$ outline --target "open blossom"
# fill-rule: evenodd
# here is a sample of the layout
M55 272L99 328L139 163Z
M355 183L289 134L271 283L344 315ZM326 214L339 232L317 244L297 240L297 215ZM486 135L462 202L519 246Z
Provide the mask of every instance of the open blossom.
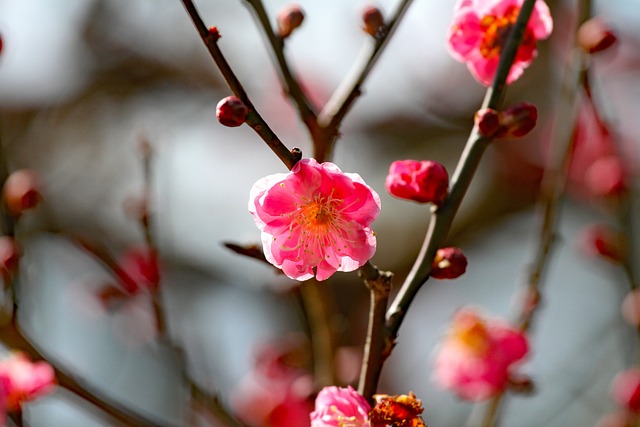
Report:
M24 353L14 353L9 357L0 361L0 377L4 383L6 388L5 394L6 398L5 403L5 410L10 411L19 410L23 402L35 399L51 391L55 382L55 374L53 369L48 363L41 361L32 363Z
M528 342L524 334L499 320L485 319L472 309L462 309L455 315L449 335L441 345L435 360L435 377L439 385L454 392L463 399L474 401L484 400L494 396L508 385L512 365L524 358L528 351Z
M454 20L450 30L448 44L449 51L456 60L466 63L471 73L478 81L487 86L491 85L498 66L500 55L513 26L516 21L524 0L459 0L454 10ZM538 0L535 4L522 41L507 79L508 84L518 79L537 55L537 41L548 37L552 30L552 20L549 9L544 1Z
M311 427L370 427L368 418L371 408L366 399L362 396L350 386L346 388L342 388L334 386L330 386L322 389L316 398L315 409L310 415L311 421Z
M376 246L376 237L370 226L380 212L380 200L378 194L366 184L358 174L344 173L335 165L328 162L320 164L313 159L302 159L288 174L274 174L261 179L255 183L250 193L249 210L262 234L263 249L266 259L285 273L288 277L302 281L316 276L316 280L325 280L337 271L354 271L373 256Z

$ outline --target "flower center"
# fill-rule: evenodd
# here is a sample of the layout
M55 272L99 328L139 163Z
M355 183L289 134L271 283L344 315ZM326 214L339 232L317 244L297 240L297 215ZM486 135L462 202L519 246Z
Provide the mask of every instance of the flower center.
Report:
M480 25L484 33L484 37L480 46L480 51L483 57L490 59L500 55L502 48L505 44L508 37L517 19L520 9L515 6L510 6L502 17L498 17L493 15L487 15L482 18Z
M485 354L488 349L490 344L489 339L489 334L485 325L480 319L475 319L472 321L467 323L456 325L453 332L453 337L460 343L470 352L478 356Z
M327 231L336 216L335 207L328 203L322 198L317 198L300 207L300 213L306 226L310 231L317 232Z

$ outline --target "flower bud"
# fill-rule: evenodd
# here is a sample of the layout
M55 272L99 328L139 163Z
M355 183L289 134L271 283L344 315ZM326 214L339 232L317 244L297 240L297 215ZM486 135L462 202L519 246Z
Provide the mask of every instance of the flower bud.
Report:
M3 39L1 33L0 35L0 54L2 53L3 49Z
M611 389L611 392L614 399L619 405L632 412L636 413L640 413L640 369L636 368L632 368L618 374L614 379Z
M478 126L481 135L487 137L491 137L497 132L500 127L501 115L498 111L489 108L485 108L480 110L476 112L475 117L475 121Z
M595 196L609 196L618 194L626 188L625 181L625 175L622 163L619 157L615 155L608 155L595 160L587 169L585 175L585 183L588 190Z
M593 17L581 25L578 31L577 36L578 45L585 51L592 54L605 50L614 44L618 39L601 17Z
M496 137L521 137L527 134L535 127L537 120L537 109L535 105L524 102L515 104L515 105L502 112L500 121L501 129L497 132Z
M10 236L0 236L0 272L5 279L8 279L17 269L19 261L19 248L14 238Z
M304 13L301 7L296 4L291 4L286 6L278 12L277 16L278 34L282 39L289 37L295 29L301 26L304 20Z
M640 327L640 289L634 289L627 294L623 300L621 307L621 311L623 319L631 326Z
M213 38L214 41L216 41L222 37L217 27L215 26L213 26L208 29L208 32L211 38Z
M216 113L217 118L222 125L230 127L236 127L242 125L245 121L248 111L247 106L238 98L234 96L231 96L224 98L217 104Z
M37 205L41 198L40 191L40 187L38 175L35 171L28 169L21 169L10 174L4 184L3 191L3 200L8 211L14 215L18 215L31 208Z
M451 247L439 249L438 250L432 264L431 277L438 279L454 279L459 277L465 273L467 265L467 258L459 248Z
M363 10L362 17L362 29L371 36L376 37L384 25L384 16L379 8L371 5L369 5Z
M449 178L446 169L441 164L434 161L402 160L392 162L385 184L387 189L390 194L401 199L413 200L419 203L432 203L439 207L442 204L448 193Z

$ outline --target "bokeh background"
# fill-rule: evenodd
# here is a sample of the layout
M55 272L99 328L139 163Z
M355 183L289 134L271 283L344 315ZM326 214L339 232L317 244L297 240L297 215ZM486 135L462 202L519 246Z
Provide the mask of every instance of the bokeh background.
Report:
M250 185L263 176L286 169L249 128L225 128L214 118L217 101L230 94L178 0L0 0L0 33L4 42L0 62L0 144L9 170L30 167L41 175L43 202L22 219L18 233L24 246L18 320L32 342L61 359L79 377L113 398L171 426L184 423L186 391L172 353L154 340L150 302L143 296L128 299L115 310L107 310L96 294L113 279L101 264L68 237L77 236L102 244L116 255L145 240L141 228L125 211L126 201L143 193L144 183L140 140L149 141L153 152L151 189L152 225L159 246L162 269L162 293L172 338L185 349L189 372L199 385L230 403L236 389L254 370L257 347L305 329L291 282L263 263L230 252L222 242L258 243L259 233L246 209ZM521 141L497 141L487 152L449 239L464 250L470 262L466 275L454 281L429 281L418 296L400 331L399 344L384 369L380 391L391 394L413 392L425 402L425 420L430 427L463 426L475 407L434 386L429 361L456 308L475 304L491 315L515 315L514 297L526 276L539 230L538 188L554 127L566 120L557 110L574 30L576 1L548 1L555 23L554 34L541 45L538 60L508 92L506 104L526 100L539 106L538 128ZM374 225L379 239L374 264L394 272L399 286L415 258L428 224L429 208L392 198L384 192L384 178L392 160L407 158L438 160L453 171L485 91L463 66L452 59L444 48L454 1L415 1L366 84L365 92L345 121L333 160L345 171L358 173L382 196L382 213ZM580 251L579 235L592 222L616 220L601 202L582 195L579 180L572 182L562 212L553 259L545 279L543 304L532 330L533 352L522 368L537 384L533 396L507 398L502 426L594 426L599 417L615 409L607 391L614 375L638 358L634 330L623 322L618 308L629 287L620 267ZM206 24L217 26L223 36L219 43L258 110L285 143L311 153L309 138L283 93L259 27L243 1L204 0L197 3ZM321 105L357 63L362 47L372 43L359 27L364 1L299 1L306 13L304 25L287 43L286 52L302 83ZM597 97L616 131L616 139L630 166L636 164L639 128L640 4L639 0L595 1L597 11L611 23L620 41L616 49L592 59ZM368 295L356 274L338 274L319 287L336 304L332 326L340 351L345 381L353 381L353 366L364 340ZM105 426L112 422L64 389L27 406L29 426ZM272 16L288 2L271 0L264 2ZM383 11L392 12L396 1L378 1ZM203 418L190 421L208 426Z

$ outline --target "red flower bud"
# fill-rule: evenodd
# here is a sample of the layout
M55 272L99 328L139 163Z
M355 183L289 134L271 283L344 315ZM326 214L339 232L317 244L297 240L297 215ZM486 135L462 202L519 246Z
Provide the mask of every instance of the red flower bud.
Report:
M492 137L497 132L500 127L501 115L498 111L493 109L487 108L486 109L482 109L476 112L475 117L475 121L478 126L481 135L487 137Z
M212 40L216 41L222 37L217 27L215 26L213 26L208 29L208 30L209 35L214 39Z
M0 54L2 53L3 47L3 39L1 35L0 36Z
M527 134L535 127L537 120L537 109L535 105L523 102L514 105L501 113L501 129L497 132L496 137L521 137Z
M304 13L301 7L296 4L291 4L286 6L278 12L277 17L278 33L281 38L289 37L295 29L301 26L304 20Z
M21 169L10 174L4 184L3 191L3 200L9 212L14 215L18 215L31 208L37 205L41 198L40 191L40 187L38 175L35 171L27 169Z
M380 9L374 6L370 5L363 10L362 17L362 24L363 22L362 30L374 37L378 35L380 30L384 27L384 17Z
M388 192L392 195L399 198L415 201L419 203L432 203L438 206L442 204L448 193L449 178L446 169L439 163L433 161L403 160L393 162L390 166L390 170L385 182Z
M6 281L17 269L19 261L19 248L14 238L10 236L0 236L0 272L4 277Z
M115 271L119 278L121 283L127 292L134 294L143 289L147 289L154 292L158 287L160 279L160 269L158 263L158 259L155 251L145 246L133 247L127 250L120 258L118 263L119 269Z
M240 99L234 96L230 96L222 99L217 105L216 112L216 116L220 123L229 127L236 127L242 125L245 121L248 112L248 108Z
M611 390L612 395L615 401L629 411L636 413L640 413L640 369L636 368L632 368L618 374L614 379Z
M578 45L584 50L589 53L592 54L605 50L614 44L618 39L601 17L593 17L581 25L578 31L577 36Z
M442 248L438 250L432 264L431 277L438 279L455 279L465 273L467 265L467 258L459 248L451 247L446 248Z

